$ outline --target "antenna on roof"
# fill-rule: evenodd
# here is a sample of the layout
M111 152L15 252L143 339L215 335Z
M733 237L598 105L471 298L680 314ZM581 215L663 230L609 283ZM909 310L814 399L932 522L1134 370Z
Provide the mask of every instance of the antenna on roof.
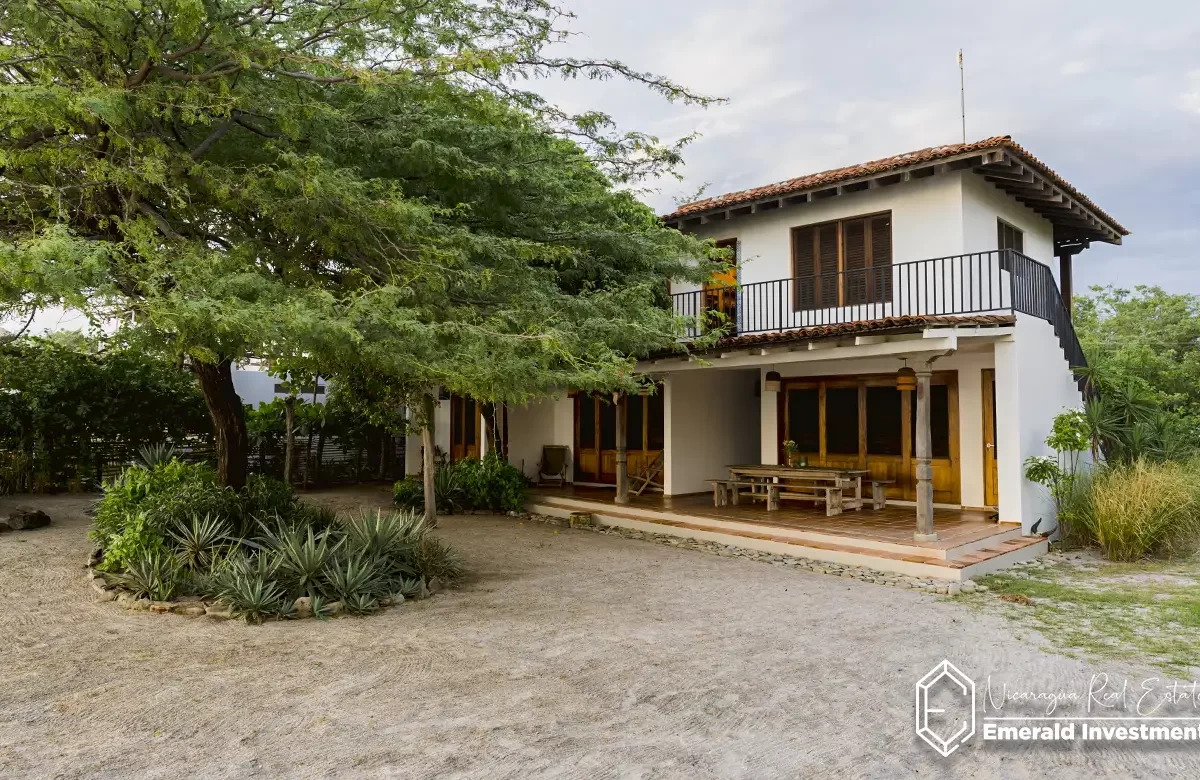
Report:
M960 101L962 128L962 143L967 144L965 117L965 80L963 52L961 48L958 52L958 64L960 71Z

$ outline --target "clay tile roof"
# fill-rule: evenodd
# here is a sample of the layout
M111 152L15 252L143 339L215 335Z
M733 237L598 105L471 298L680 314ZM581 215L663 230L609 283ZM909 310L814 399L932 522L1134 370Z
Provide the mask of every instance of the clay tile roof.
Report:
M1002 326L1015 324L1015 316L1011 314L993 315L926 316L908 315L830 325L727 337L705 352L723 351L757 346L792 343L868 333L915 330L936 326ZM663 352L651 357L668 357L679 353Z
M1054 171L1007 135L993 137L971 143L936 146L855 165L807 175L760 187L721 195L682 205L675 211L663 217L663 221L673 221L684 217L731 207L755 201L788 195L863 177L887 173L923 163L933 162L970 153L998 150L1010 151L1110 225L1122 235L1129 235L1127 230Z

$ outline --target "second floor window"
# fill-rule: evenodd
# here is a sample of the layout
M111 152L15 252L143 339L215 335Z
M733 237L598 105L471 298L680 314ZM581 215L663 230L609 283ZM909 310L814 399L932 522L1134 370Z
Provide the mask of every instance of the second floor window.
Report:
M892 234L890 213L880 214L794 228L792 232L793 280L793 306L796 311L885 302L891 299Z
M1019 253L1023 253L1023 232L1019 229L1007 223L1002 220L998 220L997 224L998 234L998 250L1014 250Z

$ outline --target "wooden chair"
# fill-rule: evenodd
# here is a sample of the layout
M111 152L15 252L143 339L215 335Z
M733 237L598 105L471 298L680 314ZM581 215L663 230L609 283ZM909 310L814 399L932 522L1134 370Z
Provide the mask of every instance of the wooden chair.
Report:
M634 487L634 494L640 496L649 485L663 490L663 484L654 480L661 475L664 467L664 455L660 452L654 458L647 461L632 477L632 483Z
M564 484L566 474L570 464L570 448L564 445L544 445L541 459L538 465L538 484L556 480L558 485Z

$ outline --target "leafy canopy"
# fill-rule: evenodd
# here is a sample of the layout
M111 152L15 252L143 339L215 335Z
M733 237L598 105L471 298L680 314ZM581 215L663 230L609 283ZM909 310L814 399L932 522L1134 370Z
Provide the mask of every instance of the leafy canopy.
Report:
M10 308L60 304L123 322L130 338L207 363L258 355L282 361L314 361L325 376L355 372L418 388L437 383L488 400L520 400L568 386L602 389L631 385L630 357L672 345L680 326L665 295L667 278L702 280L711 270L704 245L664 227L621 183L668 171L679 161L679 146L616 130L610 118L592 111L572 115L513 84L543 76L635 79L670 99L710 102L669 81L608 60L580 61L547 56L566 15L548 0L428 0L419 4L362 0L13 0L0 9L0 296Z

